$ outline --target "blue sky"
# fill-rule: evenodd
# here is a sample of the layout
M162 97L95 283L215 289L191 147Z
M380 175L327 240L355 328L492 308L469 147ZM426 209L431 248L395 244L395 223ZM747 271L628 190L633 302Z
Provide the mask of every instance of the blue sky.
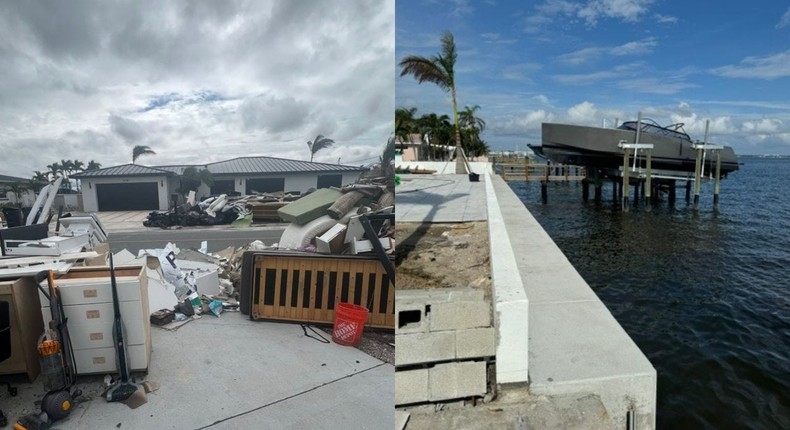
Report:
M790 154L790 2L776 0L753 2L651 0L550 0L531 2L511 0L468 1L400 0L396 2L396 63L407 55L429 56L439 52L439 36L444 29L453 32L459 54L456 66L456 82L459 106L481 105L480 115L488 125L483 137L494 150L526 150L526 143L539 143L541 122L561 122L600 126L605 120L610 127L615 120L636 119L638 111L662 124L683 122L692 139L703 139L705 120L711 120L710 142L733 146L738 154ZM418 107L418 114L432 112L451 114L450 97L431 84L418 85L412 77L400 77L396 65L396 107Z

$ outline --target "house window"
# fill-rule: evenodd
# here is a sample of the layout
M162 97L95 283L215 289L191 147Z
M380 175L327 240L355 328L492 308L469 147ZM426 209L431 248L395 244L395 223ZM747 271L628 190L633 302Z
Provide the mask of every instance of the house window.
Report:
M257 193L268 193L281 192L285 191L285 178L256 178L252 179L247 179L246 184L246 194L249 195Z
M231 180L215 180L210 190L211 195L230 194L235 191L235 182L232 178Z
M327 175L318 175L317 184L317 188L342 187L342 174L329 174Z

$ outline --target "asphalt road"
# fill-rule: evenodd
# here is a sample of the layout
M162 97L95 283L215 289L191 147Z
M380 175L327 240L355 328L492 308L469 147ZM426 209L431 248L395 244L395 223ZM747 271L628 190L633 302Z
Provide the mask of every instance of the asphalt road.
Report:
M246 245L255 240L261 240L264 244L269 245L278 242L285 227L266 227L264 228L249 228L240 230L225 228L184 228L177 230L160 230L110 233L108 239L112 252L117 252L125 248L135 255L140 249L151 248L162 248L169 242L173 243L182 249L198 249L202 241L208 241L208 252L215 252L231 246L237 247Z

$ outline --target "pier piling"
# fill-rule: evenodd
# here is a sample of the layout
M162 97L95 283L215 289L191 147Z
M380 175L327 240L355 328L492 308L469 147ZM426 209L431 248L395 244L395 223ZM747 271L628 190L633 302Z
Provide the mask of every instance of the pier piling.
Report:
M548 180L543 180L545 181L541 181L541 199L543 204L547 204L547 188Z
M715 176L714 193L714 211L718 211L719 199L720 180L721 174L720 169L721 171L721 151L717 151L716 160Z
M583 202L587 203L589 199L589 182L587 178L586 178L582 180L582 192Z
M668 202L670 207L674 207L676 199L676 182L672 179L669 183L669 187Z
M630 174L629 163L630 151L629 147L624 149L623 164L623 180L621 185L622 189L622 210L627 212L629 204L629 190Z

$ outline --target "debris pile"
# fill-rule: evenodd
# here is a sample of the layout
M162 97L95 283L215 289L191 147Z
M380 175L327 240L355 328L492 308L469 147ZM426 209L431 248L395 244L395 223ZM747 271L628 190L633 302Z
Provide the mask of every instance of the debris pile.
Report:
M373 183L357 183L341 188L326 188L317 190L280 208L277 213L282 220L290 222L283 233L279 242L275 246L279 249L284 249L327 254L357 254L374 251L373 241L378 241L388 254L394 251L394 193L384 185ZM370 224L372 235L365 231L365 224Z
M252 214L247 208L247 200L249 196L229 196L225 194L210 198L198 203L194 203L194 192L190 192L190 197L187 202L168 211L151 211L142 225L148 227L168 228L174 226L218 225L230 224L237 220L252 219Z

